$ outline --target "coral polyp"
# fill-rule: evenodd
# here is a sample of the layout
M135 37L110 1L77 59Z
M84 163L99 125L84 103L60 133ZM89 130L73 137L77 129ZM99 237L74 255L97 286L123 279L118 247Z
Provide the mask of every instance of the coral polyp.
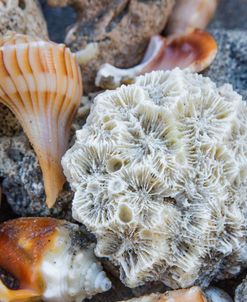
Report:
M238 273L242 265L246 264L244 253L246 246L246 211L247 181L246 177L247 153L247 108L241 97L228 84L219 88L208 78L178 69L170 71L158 71L138 77L133 85L123 86L113 91L107 91L97 96L90 114L84 127L78 131L75 145L67 152L62 161L65 173L75 193L73 204L73 217L86 225L97 237L96 256L105 257L120 267L121 280L129 287L134 287L151 280L160 280L172 288L188 287L194 284L205 286L215 277L229 276Z

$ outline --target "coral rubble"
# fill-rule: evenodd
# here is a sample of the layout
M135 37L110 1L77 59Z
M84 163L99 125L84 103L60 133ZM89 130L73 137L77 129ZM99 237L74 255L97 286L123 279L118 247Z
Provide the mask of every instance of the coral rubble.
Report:
M95 234L97 238L96 254L100 257L105 257L120 267L121 279L127 286L134 287L151 280L160 280L172 288L187 287L197 283L206 287L214 277L223 278L237 274L242 265L246 265L246 207L247 185L246 171L247 161L247 128L246 124L247 108L240 95L233 91L229 84L218 88L210 79L178 69L165 72L155 72L138 77L135 84L104 92L96 97L90 114L84 127L78 132L75 145L67 152L62 161L65 173L75 193L73 204L73 217Z

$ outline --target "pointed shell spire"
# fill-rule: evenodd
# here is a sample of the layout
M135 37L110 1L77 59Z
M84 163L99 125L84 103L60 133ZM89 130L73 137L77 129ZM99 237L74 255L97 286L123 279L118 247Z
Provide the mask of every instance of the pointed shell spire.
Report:
M55 302L61 301L66 302L79 302L96 294L109 290L111 286L111 282L107 277L100 264L95 257L93 250L94 246L86 239L80 231L77 225L61 220L50 218L20 218L0 224L0 266L3 272L0 281L0 298L1 302L33 301L33 298L44 301Z
M46 202L49 207L53 206L60 191L65 181L61 165L61 158L67 148L71 123L78 107L82 93L82 86L81 75L75 57L65 45L42 40L24 35L18 34L11 34L0 40L0 101L12 110L20 122L36 153L43 173L45 191L46 193Z

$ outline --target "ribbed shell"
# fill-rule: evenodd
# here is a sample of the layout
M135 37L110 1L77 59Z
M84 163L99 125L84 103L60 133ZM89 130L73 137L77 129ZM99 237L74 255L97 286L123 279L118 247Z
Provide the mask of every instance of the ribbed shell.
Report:
M102 269L101 265L96 259L93 252L93 246L85 237L77 225L65 221L47 217L34 218L31 217L27 218L20 218L8 221L0 224L0 266L1 270L0 287L0 302L17 302L32 301L35 297L35 301L64 302L82 302L85 298L110 289L111 283Z
M78 107L82 93L82 84L80 71L76 62L75 57L65 45L42 40L36 38L18 34L11 34L0 41L0 101L12 110L20 122L32 145L38 157L41 168L43 173L46 196L46 203L50 207L54 204L65 180L60 162L62 156L66 150L69 136L70 127L74 116Z

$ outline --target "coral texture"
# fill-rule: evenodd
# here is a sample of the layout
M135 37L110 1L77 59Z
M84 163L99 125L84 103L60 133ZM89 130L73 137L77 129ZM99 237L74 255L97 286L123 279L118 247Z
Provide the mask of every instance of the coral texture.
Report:
M58 6L71 5L74 7L78 17L76 23L70 28L65 39L65 43L74 50L81 50L94 43L99 47L98 56L87 64L82 66L83 82L86 91L92 91L97 70L104 63L109 63L122 68L126 68L136 65L142 58L149 41L152 36L161 32L164 28L175 2L174 0L155 0L151 1L135 0L124 0L120 1L110 0L95 0L91 1L87 0L48 0L48 3L53 6Z
M172 288L187 287L197 283L205 287L214 277L228 277L239 272L241 265L246 264L246 208L247 186L246 172L247 156L247 128L246 124L247 108L240 95L233 91L230 85L225 85L219 88L208 78L177 69L165 72L155 72L138 77L135 84L122 87L114 91L107 91L97 96L86 124L77 134L76 144L64 155L62 162L66 176L75 192L73 203L73 216L97 236L96 256L106 257L120 267L121 280L130 288L151 280L160 280Z
M37 36L41 38L48 38L48 34L45 20L44 20L39 4L36 0L0 0L0 37L4 35L9 31L14 31L19 33Z

